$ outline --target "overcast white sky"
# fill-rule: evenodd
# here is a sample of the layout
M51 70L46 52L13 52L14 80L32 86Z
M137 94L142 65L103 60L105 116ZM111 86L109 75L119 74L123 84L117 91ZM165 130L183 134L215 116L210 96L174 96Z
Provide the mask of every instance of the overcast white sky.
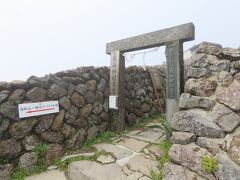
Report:
M96 66L109 65L109 56L105 54L105 43L161 29L189 22L194 22L196 31L196 37L195 41L185 43L184 48L186 49L203 41L209 41L219 43L226 47L232 47L236 48L240 46L240 0L84 0L0 0L0 80L11 81L9 80L20 79L25 80L31 75L41 76L50 73L75 68L79 66ZM164 47L159 51L145 57L145 63L149 65L160 64L164 59ZM143 65L142 57L132 58L132 61L126 65Z

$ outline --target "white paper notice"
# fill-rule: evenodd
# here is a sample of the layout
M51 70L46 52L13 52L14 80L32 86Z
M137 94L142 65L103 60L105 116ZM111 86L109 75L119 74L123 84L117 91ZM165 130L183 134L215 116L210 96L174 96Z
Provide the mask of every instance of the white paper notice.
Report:
M109 108L112 109L118 109L117 102L117 100L118 96L109 96Z

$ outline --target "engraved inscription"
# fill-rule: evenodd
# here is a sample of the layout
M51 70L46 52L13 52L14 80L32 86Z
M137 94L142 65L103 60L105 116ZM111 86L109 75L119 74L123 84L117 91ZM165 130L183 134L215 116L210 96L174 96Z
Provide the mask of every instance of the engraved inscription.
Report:
M176 46L168 46L167 51L167 82L167 86L168 98L172 99L176 99L177 97L177 70L176 53Z
M110 75L110 95L114 95L118 96L119 79L119 75L118 71L119 72L118 68L119 64L118 59L118 53L116 52L112 52L111 57Z

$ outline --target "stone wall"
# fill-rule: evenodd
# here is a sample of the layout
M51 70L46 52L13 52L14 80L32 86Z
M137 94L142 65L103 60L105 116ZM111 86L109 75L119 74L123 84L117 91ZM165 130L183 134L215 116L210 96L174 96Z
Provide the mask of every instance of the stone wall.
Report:
M111 121L109 117L108 101L109 91L109 67L103 67L95 68L93 67L85 67L72 70L59 72L55 74L50 74L43 77L38 77L32 76L26 81L0 82L0 158L11 158L18 157L26 151L30 151L38 144L42 142L49 143L59 144L64 147L72 148L81 146L83 142L96 136L100 133L107 130L111 125ZM158 106L149 74L150 73L139 67L131 67L126 69L126 121L128 125L136 124L141 118L150 116L158 112ZM37 102L42 101L47 101L50 100L58 100L60 107L59 113L21 119L18 118L17 105L21 103ZM162 106L164 106L164 102L162 98Z
M192 56L188 59L185 59L185 74L186 78L185 89L185 93L181 94L179 105L180 111L176 113L170 123L174 130L171 139L174 144L170 150L169 154L171 159L175 164L167 164L164 168L165 174L163 179L171 179L174 177L181 177L185 179L238 179L240 178L240 118L240 50L229 48L223 48L218 44L204 42L192 48L191 51ZM215 158L218 162L218 170L214 172L208 172L203 168L202 159L205 155Z

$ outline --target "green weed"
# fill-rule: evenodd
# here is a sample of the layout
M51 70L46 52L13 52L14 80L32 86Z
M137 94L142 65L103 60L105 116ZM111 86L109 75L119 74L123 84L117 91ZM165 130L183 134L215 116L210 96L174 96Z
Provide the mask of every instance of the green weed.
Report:
M202 162L202 168L203 166L204 170L210 173L213 173L217 171L218 169L218 161L212 157L208 156L204 156L202 159L201 164Z
M25 170L21 168L17 168L13 174L12 173L11 180L24 180L25 178L25 177L29 176L29 173Z

